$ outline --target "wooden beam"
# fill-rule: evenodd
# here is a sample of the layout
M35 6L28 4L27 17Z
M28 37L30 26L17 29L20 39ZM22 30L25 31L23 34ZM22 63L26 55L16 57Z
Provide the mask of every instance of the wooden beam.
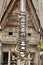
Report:
M10 4L9 5L3 18L2 22L0 26L1 26L1 29L3 29L7 22L5 21L8 15L8 14L11 10L16 0L11 0Z
M43 37L43 31L41 27L39 18L38 17L34 6L32 2L32 0L27 0L29 8L30 8L31 12L32 15L38 28L38 32L40 28L40 33Z
M39 30L40 26L40 23L38 22L40 22L36 13L36 11L32 2L32 0L27 0L28 4L29 7L32 15L38 28Z

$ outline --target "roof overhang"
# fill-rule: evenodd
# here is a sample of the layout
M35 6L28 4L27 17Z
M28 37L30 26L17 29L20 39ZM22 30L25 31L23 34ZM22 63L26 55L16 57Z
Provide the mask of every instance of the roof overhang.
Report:
M30 8L31 12L32 15L38 28L38 30L43 37L43 31L41 27L40 21L37 14L34 6L32 0L27 0L29 8Z
M6 22L5 21L8 15L8 14L11 10L16 0L11 0L3 16L0 22L1 22L0 25L0 29L3 29L6 24Z
M32 0L27 0L29 8L30 8L31 12L32 15L38 28L38 30L43 37L43 31L41 27L39 18L38 17L35 9L33 4ZM3 29L6 24L6 22L5 21L8 15L8 14L11 10L16 0L11 0L11 1L7 9L6 8L6 12L5 12L0 24L0 29Z

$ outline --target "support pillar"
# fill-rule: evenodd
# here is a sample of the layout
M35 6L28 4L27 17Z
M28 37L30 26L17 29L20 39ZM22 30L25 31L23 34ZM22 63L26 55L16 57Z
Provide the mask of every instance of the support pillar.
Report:
M21 65L24 65L24 60L21 60Z
M40 65L40 49L39 47L38 56L38 65Z
M28 62L28 65L30 65L30 59ZM28 58L30 58L30 54L29 53Z
M17 65L22 65L20 63L20 59L17 60Z
M39 54L41 53L37 52L36 52L35 56L34 61L35 64L33 65L40 65L40 55Z
M1 47L2 49L2 44L0 44L0 65L2 65L2 50Z
M9 50L8 57L8 65L10 65L10 52Z

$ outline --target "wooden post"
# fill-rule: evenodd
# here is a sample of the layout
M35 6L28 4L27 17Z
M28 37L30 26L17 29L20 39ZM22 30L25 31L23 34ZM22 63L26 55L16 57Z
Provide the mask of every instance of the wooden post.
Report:
M17 60L17 65L22 65L20 63L20 59Z
M1 49L2 45L0 43L0 65L2 65L2 50Z
M8 65L10 65L10 52L9 50L8 57Z
M28 65L30 65L30 59L28 62ZM30 58L30 54L29 53L28 58Z

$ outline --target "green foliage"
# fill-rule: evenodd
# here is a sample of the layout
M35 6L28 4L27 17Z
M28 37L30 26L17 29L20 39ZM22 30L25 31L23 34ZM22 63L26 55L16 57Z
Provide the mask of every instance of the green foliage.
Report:
M40 48L42 52L43 50L43 40L41 43L41 48Z
M10 13L9 13L6 19L7 22L11 21L10 20Z

